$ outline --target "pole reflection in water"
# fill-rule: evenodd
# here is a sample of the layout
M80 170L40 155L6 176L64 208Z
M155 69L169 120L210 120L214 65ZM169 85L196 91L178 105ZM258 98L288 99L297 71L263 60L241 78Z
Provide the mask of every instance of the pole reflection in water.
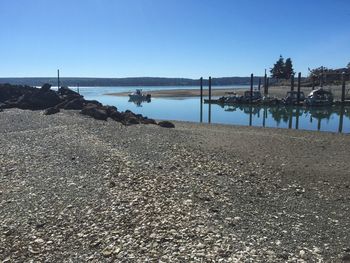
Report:
M249 126L252 126L252 107L250 104L249 109Z
M347 107L312 107L306 108L301 106L297 107L274 106L270 107L243 104L221 107L223 110L223 115L226 119L219 115L215 115L215 122L226 123L221 120L227 120L227 123L235 125L243 125L269 127L280 127L290 129L300 129L337 132L341 133L349 129L350 119L349 112ZM216 114L219 110L221 106L208 103L208 123L211 123L212 114ZM257 122L254 122L254 118L256 118Z
M267 109L265 106L263 109L263 127L265 127L266 123L267 113Z
M203 101L200 101L200 123L204 122L203 121Z
M338 132L341 133L342 133L343 129L343 124L344 110L344 106L342 105L340 109L339 119L339 123Z
M321 129L321 118L318 118L318 123L317 130L320 131Z
M300 107L297 107L296 112L296 120L295 129L299 129L299 121L300 111Z
M289 121L288 128L291 129L292 129L292 125L293 113L293 109L290 108L289 111Z
M208 106L208 123L211 123L211 103L209 103Z

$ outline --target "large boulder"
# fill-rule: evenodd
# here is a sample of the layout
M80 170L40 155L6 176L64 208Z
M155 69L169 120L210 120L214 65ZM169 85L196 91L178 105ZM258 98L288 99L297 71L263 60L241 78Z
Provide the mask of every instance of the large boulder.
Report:
M3 108L15 108L13 107L24 109L39 110L48 108L56 105L61 102L60 98L56 92L50 89L52 87L48 84L45 84L42 88L38 89L33 87L16 85L2 84L0 87L0 101L4 104Z
M38 89L36 92L30 93L25 94L20 97L19 98L15 103L17 108L35 110L40 110L45 109L56 106L56 105L60 103L61 101L58 95L55 91L51 90L42 89Z
M41 91L44 92L49 91L51 89L51 85L47 83L45 84L41 87Z
M67 87L66 87L63 86L58 89L58 94L61 96L76 97L83 97L80 94L72 90Z
M131 125L140 124L140 120L138 118L134 117L129 117L125 119L121 122L125 125Z
M153 119L149 119L151 118L144 117L141 122L143 124L152 124L157 125L157 122Z
M162 121L157 124L160 126L166 128L175 128L175 125L172 123L168 121Z
M64 104L63 109L70 110L82 110L85 105L87 104L86 101L82 98L78 98L71 100Z
M11 102L17 101L19 97L20 97L25 94L30 94L38 91L37 90L37 89L33 87L17 85L5 84L0 84L0 102L4 103L8 101Z
M123 114L118 111L116 107L112 106L104 106L104 108L106 111L108 115L108 117L116 121L120 122L124 119Z
M107 120L108 116L107 111L104 109L97 106L93 104L88 104L82 109L80 113L84 115L85 115L95 118L93 119L102 120Z
M61 111L60 110L60 109L55 107L51 107L51 108L46 109L43 114L46 115L50 115L55 114Z

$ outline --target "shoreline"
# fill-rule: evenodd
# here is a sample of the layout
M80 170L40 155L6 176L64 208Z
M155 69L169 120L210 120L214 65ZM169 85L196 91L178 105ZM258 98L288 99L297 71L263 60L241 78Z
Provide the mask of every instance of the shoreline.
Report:
M165 89L163 90L147 91L143 93L150 94L154 98L174 98L172 99L181 98L200 97L200 92L199 88L197 89L176 89L167 90ZM227 95L230 92L235 92L241 96L245 91L249 90L249 87L246 88L220 88L212 89L212 97L219 97ZM286 94L291 88L288 86L273 86L269 88L269 96L280 98L285 98ZM333 86L331 87L323 87L326 89L330 88L332 91L335 99L339 99L341 96L341 86ZM115 93L108 93L103 95L113 96L117 96L126 97L131 93L129 92L117 92ZM312 90L312 87L301 87L301 91L303 91L306 97ZM203 96L206 97L208 96L208 89L206 86L203 90ZM348 85L346 88L348 91L350 88ZM293 90L297 90L296 86ZM254 89L257 90L257 88Z

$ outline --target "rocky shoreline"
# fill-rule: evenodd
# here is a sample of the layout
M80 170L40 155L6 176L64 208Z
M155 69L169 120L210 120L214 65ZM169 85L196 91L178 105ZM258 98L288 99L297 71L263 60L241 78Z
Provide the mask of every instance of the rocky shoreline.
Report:
M120 122L125 125L142 124L153 124L168 128L174 128L174 125L170 122L166 121L162 121L158 123L154 120L132 112L128 110L124 112L119 112L117 108L113 106L103 106L100 102L91 100L85 100L84 97L77 93L66 87L60 87L57 91L51 90L51 84L44 84L40 89L28 86L4 84L0 84L0 111L4 109L13 108L35 110L45 110L44 115L50 115L58 113L61 109L68 110L80 110L80 113L94 118L94 119L106 121L109 118L115 121Z
M164 129L156 125L126 125L110 120L102 121L87 117L74 110L61 110L58 114L47 116L41 111L5 109L0 114L0 260L7 262L41 261L50 262L261 262L347 262L350 256L349 216L350 186L348 154L350 139L349 135L300 131L175 122L176 129Z

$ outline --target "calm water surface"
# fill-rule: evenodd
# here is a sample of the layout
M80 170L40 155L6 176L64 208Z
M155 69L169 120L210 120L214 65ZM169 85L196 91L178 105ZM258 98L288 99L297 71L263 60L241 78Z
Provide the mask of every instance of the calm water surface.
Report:
M236 107L228 106L222 107L218 105L211 105L211 123L217 123L239 125L245 125L271 127L310 130L350 133L350 107L343 108L339 107L318 108L310 109L294 107L254 107L244 106ZM128 97L120 97L104 95L108 93L123 92L132 92L137 88L141 88L144 92L152 90L177 89L198 89L198 87L185 87L173 86L175 87L80 87L80 92L86 99L93 100L97 100L104 104L116 106L119 110L124 111L128 109L136 113L142 114L150 118L172 120L199 122L201 121L201 114L199 98L183 98L179 99L169 98L152 98L150 103L145 102L140 105L128 101ZM202 122L208 122L209 105L204 104L202 108ZM248 86L232 86L232 88L240 88ZM212 88L228 88L230 87L214 87Z

